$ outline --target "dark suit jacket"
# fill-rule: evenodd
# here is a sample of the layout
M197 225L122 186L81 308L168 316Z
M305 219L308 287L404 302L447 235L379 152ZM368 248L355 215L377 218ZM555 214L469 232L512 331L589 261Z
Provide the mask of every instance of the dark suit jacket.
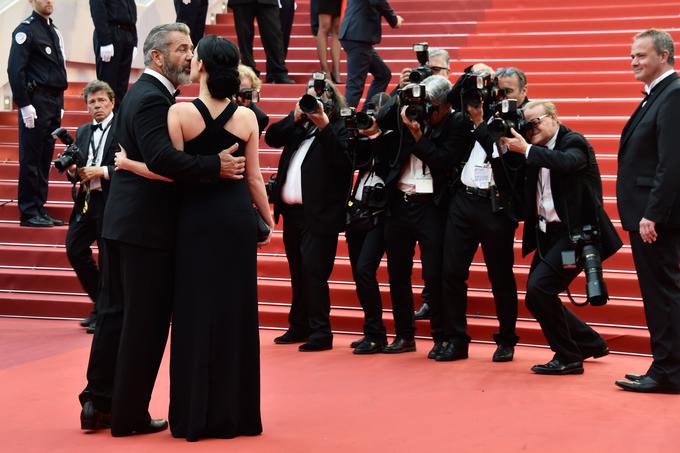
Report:
M352 159L348 152L348 134L343 121L335 121L318 133L311 145L302 164L302 191L304 215L307 227L315 234L337 234L344 228L346 203L352 182ZM276 182L272 192L272 202L274 206L274 215L277 222L279 216L286 206L281 199L281 191L286 178L291 158L305 137L306 133L302 126L294 122L292 113L285 118L269 126L265 136L266 143L273 147L284 147L279 163Z
M144 74L130 89L123 100L118 118L116 138L125 149L130 159L145 162L151 171L177 181L199 182L215 182L219 179L220 163L218 155L198 156L177 151L172 145L167 131L167 114L175 100L161 82L151 75ZM104 217L103 238L151 248L166 249L174 247L175 216L177 202L175 184L157 180L147 179L127 171L119 171L112 180Z
M392 28L396 27L397 23L397 16L387 1L388 0L348 0L343 20L340 28L339 37L342 40L348 40L376 44L381 41L381 16L384 17Z
M108 171L109 179L100 178L102 188L103 198L105 201L109 191L110 183L114 176L115 171L115 167L114 163L115 153L119 151L119 146L116 137L116 118L114 115L108 134L100 152L103 152L101 166L106 166ZM91 136L92 135L91 124L90 122L79 127L76 133L76 137L75 142L80 152L83 162L87 162ZM80 193L84 192L82 185L79 194L78 199L80 202ZM76 181L80 179L76 176Z
M258 4L265 5L278 6L278 0L228 0L228 7L244 5L253 5Z
M680 227L680 160L680 79L677 74L672 74L657 85L652 91L645 106L635 112L624 128L621 137L618 158L617 189L618 207L623 227L626 231L638 231L640 221L643 217L668 227L675 228Z
M537 210L537 185L540 168L550 168L550 184L556 212L571 235L580 233L584 225L594 225L600 232L600 252L603 260L615 253L622 245L620 238L603 208L601 179L593 148L582 135L560 124L555 148L551 150L546 147L533 145L526 160L525 205L525 220L522 251L524 257L536 248Z

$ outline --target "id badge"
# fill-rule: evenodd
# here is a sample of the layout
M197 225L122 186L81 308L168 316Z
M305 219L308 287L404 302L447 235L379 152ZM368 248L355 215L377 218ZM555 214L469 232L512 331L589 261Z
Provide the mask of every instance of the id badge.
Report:
M415 191L418 193L422 193L429 194L433 193L433 180L430 178L425 179L415 178Z
M547 229L547 223L545 218L541 217L539 217L538 224L539 230L544 233L546 233Z
M490 164L486 164L482 166L474 166L474 181L478 188L483 189L488 189L489 187L492 174L492 170Z

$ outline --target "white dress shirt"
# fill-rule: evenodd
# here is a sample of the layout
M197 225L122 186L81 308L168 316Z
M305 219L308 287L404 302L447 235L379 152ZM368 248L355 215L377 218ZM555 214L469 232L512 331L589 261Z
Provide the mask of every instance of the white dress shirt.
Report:
M94 130L88 143L88 158L86 166L101 166L106 143L110 128L110 124L114 116L112 111L100 124L100 128ZM90 186L90 190L101 190L101 183L100 178L94 178L89 182ZM110 179L110 175L108 173L108 169L105 165L103 168L105 179ZM93 160L94 156L93 146L97 151L97 156L96 160ZM92 125L97 125L96 120L93 120Z
M545 222L559 222L561 221L555 209L553 195L552 197L550 170L546 168L542 167L539 173L537 191L537 213L539 220L544 219ZM559 132L559 127L554 135L545 146L550 150L554 150ZM525 156L528 158L532 145L528 145Z
M283 202L289 205L303 204L301 180L301 168L307 154L316 136L311 136L302 141L302 142L291 158L288 169L285 182L282 187L281 198Z
M647 95L651 94L651 90L663 80L675 72L675 70L674 69L670 69L664 73L657 78L650 84L645 86L644 90ZM647 101L645 100L642 105L643 107L646 105Z
M160 81L166 88L170 94L174 96L176 89L172 82L163 75L156 71L148 68L144 68L144 73L152 76Z
M433 193L433 180L429 168L418 158L414 154L410 154L409 159L403 167L398 183L398 187L402 192L410 194L415 193Z
M461 175L461 182L467 186L480 189L488 189L495 184L492 171L489 163L485 162L487 158L486 152L479 142L475 143L467 162L464 166ZM496 145L494 143L492 157L496 159L500 155ZM484 173L488 173L488 178L483 177ZM482 168L488 168L484 171L481 171ZM477 177L474 176L477 171Z

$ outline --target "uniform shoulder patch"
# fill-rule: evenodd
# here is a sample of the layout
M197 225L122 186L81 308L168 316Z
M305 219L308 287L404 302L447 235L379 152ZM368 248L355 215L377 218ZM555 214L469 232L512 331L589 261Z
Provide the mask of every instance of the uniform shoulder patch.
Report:
M26 33L22 32L19 32L15 34L15 40L17 44L21 45L26 41L27 37Z

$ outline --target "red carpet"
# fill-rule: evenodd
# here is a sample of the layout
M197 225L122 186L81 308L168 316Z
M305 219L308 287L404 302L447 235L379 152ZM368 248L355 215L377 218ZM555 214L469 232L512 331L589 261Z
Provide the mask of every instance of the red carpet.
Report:
M552 354L544 349L519 347L514 362L498 365L491 362L492 345L472 344L470 360L450 363L433 363L424 357L431 344L422 340L416 353L397 356L352 356L348 344L357 337L337 335L334 350L316 354L298 353L295 346L277 346L271 342L277 331L261 331L263 436L230 440L205 440L193 445L173 438L168 433L128 438L111 438L107 431L87 435L78 429L79 406L75 397L82 387L91 336L85 335L75 322L0 318L0 452L145 452L149 451L292 452L519 452L674 452L680 443L680 396L628 394L618 390L612 382L627 372L645 371L649 358L614 355L586 363L585 376L548 377L530 374L530 365L548 360ZM150 409L155 417L167 416L168 392L167 362L163 364Z

